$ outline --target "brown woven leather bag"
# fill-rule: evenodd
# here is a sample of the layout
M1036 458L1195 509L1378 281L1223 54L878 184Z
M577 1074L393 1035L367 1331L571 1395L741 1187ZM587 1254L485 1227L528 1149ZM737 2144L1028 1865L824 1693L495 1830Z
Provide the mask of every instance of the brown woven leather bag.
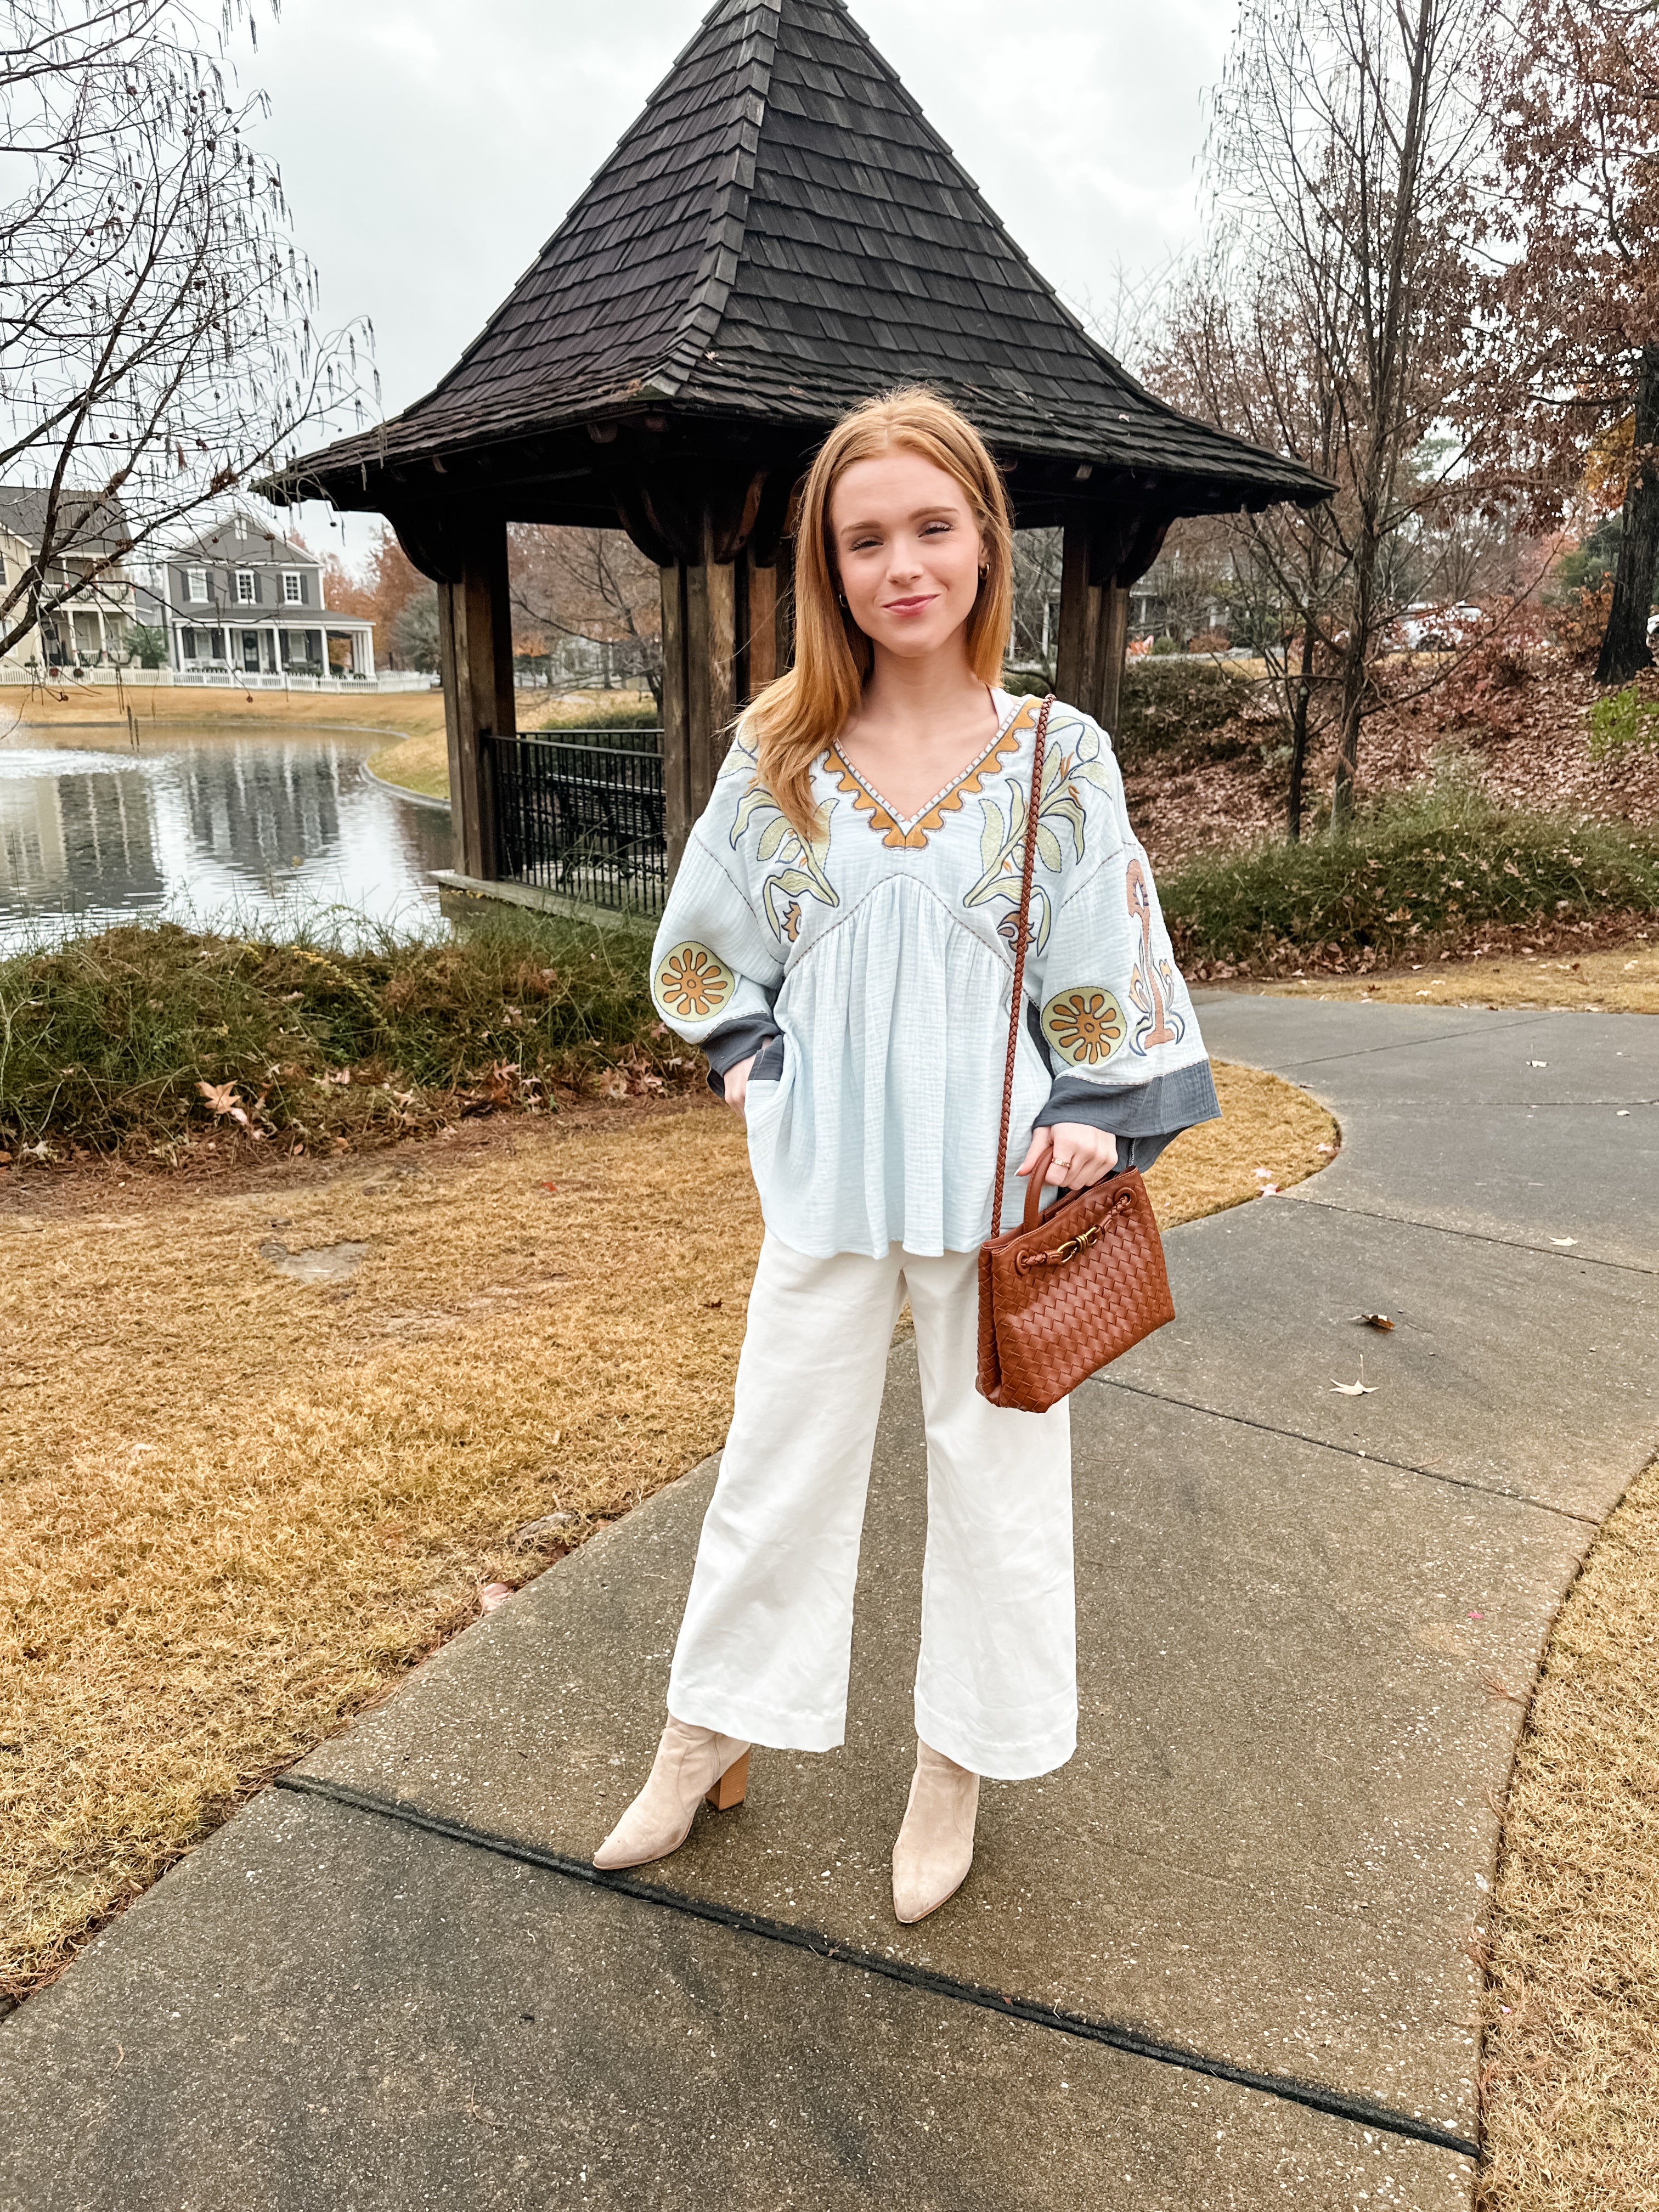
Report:
M1042 1174L1030 1177L1021 1227L997 1234L1002 1214L1018 1035L1024 1012L1024 975L1050 694L1038 714L1025 833L1009 1036L994 1196L993 1231L979 1252L979 1391L994 1404L1033 1412L1044 1411L1174 1316L1164 1255L1149 1195L1139 1171L1127 1170L1069 1194L1061 1193L1046 1211L1040 1211Z

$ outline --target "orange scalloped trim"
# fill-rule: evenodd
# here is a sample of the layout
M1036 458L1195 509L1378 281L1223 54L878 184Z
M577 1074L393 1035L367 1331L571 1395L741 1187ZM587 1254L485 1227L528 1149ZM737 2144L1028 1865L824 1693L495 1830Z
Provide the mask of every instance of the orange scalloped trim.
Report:
M1019 732L1031 724L1035 701L1028 697L985 754L959 777L907 831L887 807L848 768L835 745L829 749L828 766L837 776L841 792L852 798L855 811L868 814L872 829L883 833L883 844L892 848L923 850L932 832L941 827L945 813L958 811L965 797L979 793L984 775L994 772L1004 757L1017 747Z

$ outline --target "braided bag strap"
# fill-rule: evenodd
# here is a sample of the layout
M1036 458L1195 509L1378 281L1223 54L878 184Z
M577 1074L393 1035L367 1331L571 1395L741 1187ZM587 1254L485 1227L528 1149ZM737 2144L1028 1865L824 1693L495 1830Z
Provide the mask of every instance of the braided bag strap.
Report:
M1044 697L1036 726L1032 774L1024 840L1022 881L1018 917L1010 1024L994 1194L991 1234L996 1236L1002 1220L1012 1099L1019 1030L1024 1013L1023 989L1047 732L1054 694Z

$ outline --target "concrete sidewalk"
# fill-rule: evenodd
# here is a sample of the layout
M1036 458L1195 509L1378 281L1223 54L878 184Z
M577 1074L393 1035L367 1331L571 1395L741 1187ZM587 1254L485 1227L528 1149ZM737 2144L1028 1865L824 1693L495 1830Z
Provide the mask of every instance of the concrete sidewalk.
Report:
M170 2208L641 2207L1176 2208L1466 2204L1473 2178L1475 1978L1462 1946L1480 1921L1520 1708L1486 1684L1525 1691L1558 1600L1599 1522L1659 1440L1659 1025L1637 1017L1472 1013L1212 996L1203 1011L1213 1050L1305 1081L1344 1122L1342 1157L1300 1191L1188 1227L1169 1239L1180 1319L1076 1398L1082 1746L1070 1766L1039 1784L986 1786L975 1873L953 1905L910 1930L892 1923L886 1872L914 1753L908 1698L920 1602L923 1459L913 1351L894 1353L864 1547L848 1744L825 1759L756 1753L749 1801L639 1881L591 1882L581 1867L647 1764L712 1466L662 1493L441 1652L382 1708L244 1812L96 1942L65 1978L0 2025L0 2209Z

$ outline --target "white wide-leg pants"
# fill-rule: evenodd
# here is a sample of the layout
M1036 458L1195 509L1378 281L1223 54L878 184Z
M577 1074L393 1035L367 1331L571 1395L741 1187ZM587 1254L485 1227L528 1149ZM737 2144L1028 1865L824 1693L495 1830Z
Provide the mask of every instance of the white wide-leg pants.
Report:
M976 1773L1012 1781L1041 1775L1064 1763L1075 1749L1077 1718L1069 1404L1039 1415L994 1407L978 1394L976 1254L804 1256L768 1234L753 1283L730 1433L706 1519L672 1670L667 1705L677 1719L766 1746L826 1751L843 1741L856 1571L869 1473L892 1328L907 1291L915 1320L927 1442L927 1528L915 1724L923 1741Z

